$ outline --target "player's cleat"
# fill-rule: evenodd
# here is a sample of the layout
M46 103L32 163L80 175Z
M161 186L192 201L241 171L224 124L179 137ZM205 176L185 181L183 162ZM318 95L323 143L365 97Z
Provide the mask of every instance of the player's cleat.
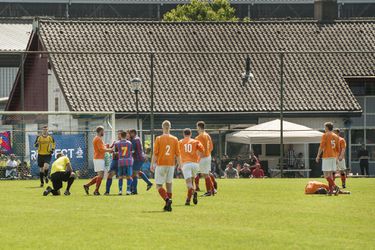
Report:
M153 184L152 183L149 185L147 185L147 187L146 191L148 191L152 188Z
M83 185L84 190L87 195L89 195L89 187L87 185Z
M217 189L215 187L214 191L214 195L218 194L217 193Z
M64 193L64 195L68 196L71 195L70 191L66 190Z
M129 191L128 192L127 190L126 195L132 195L133 193Z
M212 196L212 193L211 192L207 192L203 194L202 197L205 197Z
M44 183L42 183L41 182L40 187L43 187L44 185Z
M197 192L194 192L193 197L193 202L196 206L198 203L198 196Z
M334 189L335 192L334 193L335 196L338 196L340 192L340 190L338 186L337 185Z
M109 193L107 192L104 193L105 196L109 196Z
M100 195L99 191L94 191L93 195L96 196L100 196Z
M197 187L196 190L196 192L200 192L201 191L199 187Z
M171 199L167 199L166 202L166 206L165 204L164 211L166 211L171 212L172 210L172 205L171 207L172 203L172 200Z
M49 185L46 190L43 192L43 196L47 196L52 190L52 189Z
M346 188L346 184L344 182L342 185L343 190L344 189Z
M49 181L48 177L45 178L45 183L48 183Z
M120 197L122 195L122 191L121 190L118 194Z
M185 205L186 206L190 206L190 201L186 200Z
M136 192L130 192L131 195L138 195L138 193Z

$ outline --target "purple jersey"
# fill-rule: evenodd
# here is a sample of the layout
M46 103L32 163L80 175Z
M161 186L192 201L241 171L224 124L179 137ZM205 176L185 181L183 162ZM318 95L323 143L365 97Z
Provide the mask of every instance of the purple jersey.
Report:
M115 143L115 151L118 152L118 158L119 166L129 166L133 165L132 148L132 144L130 141L126 140L120 140Z
M114 151L113 153L112 151L112 160L118 160L118 153ZM113 143L111 147L115 147L116 143L120 141L119 140L114 142Z
M142 143L139 137L134 137L136 138L132 139L132 143L134 152L134 161L141 162L143 162L145 160L145 156L143 150Z

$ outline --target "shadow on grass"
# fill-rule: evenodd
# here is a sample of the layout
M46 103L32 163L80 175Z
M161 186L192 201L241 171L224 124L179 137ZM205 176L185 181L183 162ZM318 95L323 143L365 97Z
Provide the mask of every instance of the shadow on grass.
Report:
M167 212L159 210L155 211L141 211L141 213L167 213Z
M46 188L38 186L34 186L32 187L24 187L27 189L39 189L43 190Z

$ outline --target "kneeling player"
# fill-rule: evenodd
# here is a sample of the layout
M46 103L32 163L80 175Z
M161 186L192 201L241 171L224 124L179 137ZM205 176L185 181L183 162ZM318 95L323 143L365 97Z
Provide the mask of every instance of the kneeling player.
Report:
M121 136L121 140L115 143L115 151L118 155L118 167L119 189L119 195L122 195L122 179L125 177L127 180L127 189L126 194L129 195L131 194L132 176L132 167L133 163L132 150L132 143L128 140L126 139L127 133L123 130L120 135Z
M330 190L330 186L321 182L315 181L309 181L305 188L305 194L329 194ZM339 194L348 194L352 193L350 191L336 190L335 191L335 192L339 192Z
M181 155L182 170L186 183L188 191L185 205L190 205L191 198L193 195L193 203L198 204L197 193L194 189L193 184L193 180L199 169L199 157L198 153L200 152L200 154L204 152L204 148L202 144L198 141L191 138L192 133L190 129L185 129L183 132L184 139L179 141L179 147Z
M51 173L51 179L53 186L53 190L49 185L42 195L47 196L50 192L54 195L60 195L60 191L59 191L62 187L63 186L63 182L67 182L67 187L65 192L63 193L66 195L70 195L70 188L74 181L75 177L75 175L71 166L69 158L61 153L59 153L56 157L56 161L52 164Z
M172 211L172 184L175 166L176 160L177 158L177 164L180 165L180 154L178 142L178 139L170 134L171 123L167 120L162 123L163 135L158 136L155 141L154 145L154 149L151 166L151 171L155 172L155 180L157 189L160 195L165 202L164 211ZM166 185L167 191L163 188L164 182Z

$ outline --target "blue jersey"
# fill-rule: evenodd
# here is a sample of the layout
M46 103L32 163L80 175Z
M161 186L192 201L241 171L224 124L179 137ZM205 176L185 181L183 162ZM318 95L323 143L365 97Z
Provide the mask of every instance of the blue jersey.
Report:
M132 144L130 141L126 140L120 140L115 143L115 151L118 152L118 158L119 166L129 166L133 165L133 160L132 153L133 155L132 148Z
M136 138L132 139L132 143L134 152L134 160L138 162L143 162L145 160L145 156L143 150L142 143L139 137L134 137Z

